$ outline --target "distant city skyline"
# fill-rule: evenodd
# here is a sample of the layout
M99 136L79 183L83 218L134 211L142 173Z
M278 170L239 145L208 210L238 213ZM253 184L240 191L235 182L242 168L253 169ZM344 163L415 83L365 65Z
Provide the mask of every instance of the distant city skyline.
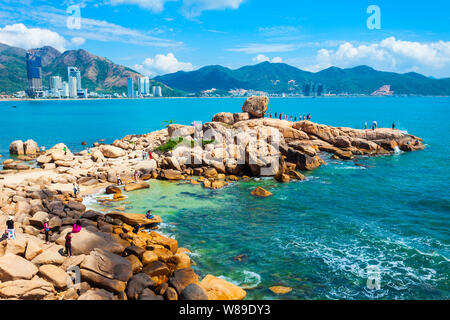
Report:
M82 48L97 55L105 57L151 77L183 70L190 71L204 66L217 64L233 68L265 61L284 62L308 71L318 71L333 65L344 68L359 65L368 65L378 70L403 73L413 71L438 78L450 77L450 64L449 1L436 1L432 3L420 1L403 2L382 0L374 2L353 0L342 2L331 1L311 2L283 0L275 2L266 0L190 0L168 1L129 0L97 2L89 0L79 1L0 1L3 10L0 19L0 42L27 49L50 45L61 51ZM380 10L380 28L370 29L368 25L374 13L367 8L374 3ZM81 19L66 11L72 5L80 5Z

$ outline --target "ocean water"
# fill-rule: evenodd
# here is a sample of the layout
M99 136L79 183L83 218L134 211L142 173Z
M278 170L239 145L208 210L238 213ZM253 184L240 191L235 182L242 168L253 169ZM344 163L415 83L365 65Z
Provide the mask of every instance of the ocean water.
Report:
M247 299L450 299L450 196L449 191L450 165L449 118L450 98L352 98L270 99L270 111L297 114L312 113L312 121L337 126L350 126L360 128L376 119L380 126L389 127L395 119L398 128L424 138L427 150L397 155L359 159L366 167L355 166L352 161L334 161L325 156L326 165L307 174L307 181L280 184L270 179L235 183L221 190L206 190L197 185L151 181L151 189L129 193L127 201L115 205L125 207L128 212L143 213L150 208L163 217L162 232L176 238L182 246L191 249L194 267L200 275L213 274L248 288ZM81 149L80 141L91 143L102 138L109 142L130 133L143 133L162 128L164 119L186 124L195 120L209 121L213 114L222 111L238 112L244 99L164 99L63 102L0 102L0 150L5 156L11 140L32 138L48 147L58 142L65 142L70 148ZM254 198L249 193L257 186L262 186L274 193L272 197L261 199ZM281 296L273 294L268 288L277 285L292 287L292 292ZM373 278L379 279L379 287L368 286ZM237 255L246 255L241 262L233 260ZM102 209L91 198L90 205Z

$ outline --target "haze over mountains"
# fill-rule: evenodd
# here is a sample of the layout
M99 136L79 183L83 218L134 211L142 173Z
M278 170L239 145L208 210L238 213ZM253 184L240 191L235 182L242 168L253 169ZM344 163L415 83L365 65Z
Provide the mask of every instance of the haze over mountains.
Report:
M94 55L84 50L70 50L62 53L50 46L46 46L38 49L42 60L42 75L43 85L48 88L50 76L61 76L63 80L67 81L67 66L76 66L81 70L82 86L90 91L95 91L111 93L116 92L121 93L127 91L127 78L130 77L134 78L137 84L137 78L143 76L132 69L116 64L105 58ZM26 50L19 48L6 45L0 43L0 92L11 93L19 91L26 90L27 84L26 57ZM163 94L167 96L181 95L181 92L170 88L154 81L151 81L150 85L158 85L162 86Z
M322 84L326 92L337 94L343 93L354 94L370 94L384 85L390 85L395 94L416 95L439 95L450 96L450 78L438 79L427 77L414 72L402 74L378 71L368 66L362 66L346 69L331 67L316 73L301 70L288 64L264 62L256 65L247 66L234 70L219 65L209 66L190 72L181 71L156 77L151 80L151 85L161 85L164 96L180 96L190 93L196 93L214 88L224 92L236 89L254 90L277 94L294 92L301 93L304 85L309 83ZM39 49L43 65L42 69L43 85L49 87L50 76L58 75L67 81L67 66L77 66L81 72L83 86L89 90L108 93L116 92L121 93L127 91L127 77L133 77L136 83L141 74L127 67L116 64L105 58L94 55L84 50L70 50L62 53L51 47L47 46ZM26 50L0 43L0 92L11 94L15 92L25 90L27 86L26 61L25 56Z
M153 79L187 92L197 92L214 88L225 91L239 88L265 91L271 93L286 93L301 90L304 84L309 83L323 84L326 92L334 93L365 94L370 94L384 85L391 85L391 89L397 94L426 95L450 95L450 78L442 79L433 79L413 72L404 74L377 71L367 66L359 66L354 68L342 69L334 66L316 73L304 71L292 66L282 63L265 62L252 66L247 66L234 70L220 66L207 66L195 71L188 72L180 71L176 73L156 77Z

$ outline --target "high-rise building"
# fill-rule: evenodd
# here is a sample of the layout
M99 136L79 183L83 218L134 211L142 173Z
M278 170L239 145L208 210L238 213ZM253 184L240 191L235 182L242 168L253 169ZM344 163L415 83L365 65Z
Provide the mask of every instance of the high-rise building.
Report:
M81 74L78 68L71 66L73 67L68 67L68 79L71 77L75 77L77 81L77 90L82 90L81 75Z
M154 97L162 97L162 88L159 86L153 86L152 89L152 93Z
M28 95L33 98L38 97L42 97L43 95L42 79L41 75L42 73L41 68L42 66L41 57L37 55L38 54L31 50L26 53L27 70L28 86Z
M69 97L72 98L77 98L77 78L73 76L69 76L68 86L69 88Z
M144 96L149 95L150 93L150 82L149 77L142 77L138 79L138 89L139 95Z
M134 84L133 78L129 77L131 78L128 78L127 83L128 95L126 95L130 98L131 98L135 97Z
M51 77L50 78L50 93L54 96L61 96L61 92L63 88L62 78L59 76L53 76Z
M69 85L68 83L64 81L62 85L62 91L61 96L65 97L69 97Z

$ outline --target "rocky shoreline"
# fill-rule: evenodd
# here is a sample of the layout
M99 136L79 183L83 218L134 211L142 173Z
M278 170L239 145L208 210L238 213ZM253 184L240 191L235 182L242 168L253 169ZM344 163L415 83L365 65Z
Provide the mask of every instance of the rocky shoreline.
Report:
M301 171L313 170L324 164L324 156L346 161L362 155L372 156L420 150L425 147L421 139L394 129L361 130L322 125L307 121L292 122L264 117L269 102L267 97L251 97L244 103L243 112L234 114L225 112L215 115L212 122L190 126L171 124L167 128L144 135L129 135L111 145L96 143L88 150L73 154L62 142L43 153L33 140L11 142L10 153L17 156L17 160L9 159L3 162L3 168L0 172L0 224L5 231L7 217L13 217L17 240L1 238L0 247L0 299L38 299L95 300L100 299L139 300L239 300L245 298L246 291L222 279L209 274L201 280L192 269L188 249L178 248L178 242L155 231L162 219L158 216L149 221L144 215L116 211L104 213L86 209L82 197L75 197L71 191L74 183L81 186L82 196L100 191L111 196L99 201L119 203L127 198L116 184L118 175L124 183L123 190L127 192L151 187L149 183L151 179L182 181L212 189L218 189L236 181L253 177L270 176L283 183L305 179ZM83 224L81 232L73 234L72 247L73 257L62 255L66 236L77 219ZM47 218L52 231L49 244L45 244L43 226ZM80 283L73 287L69 275L74 269L79 271ZM272 195L261 187L251 192L255 196L264 197ZM147 226L144 231L133 232L135 225ZM133 177L136 171L140 173L140 181L134 181ZM151 157L143 157L143 152L150 152ZM38 168L31 168L27 163L37 164Z

